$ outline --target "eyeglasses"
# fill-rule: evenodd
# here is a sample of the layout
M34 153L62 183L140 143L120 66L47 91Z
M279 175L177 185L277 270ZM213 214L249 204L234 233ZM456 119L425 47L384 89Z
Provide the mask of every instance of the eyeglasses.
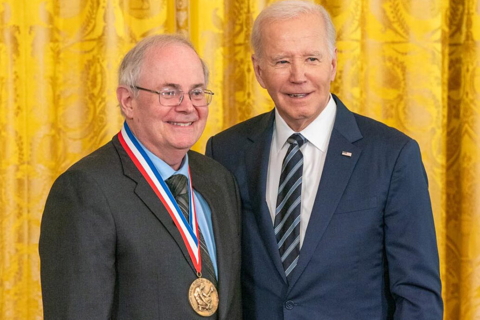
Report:
M132 88L149 92L154 93L159 95L159 101L162 106L170 107L177 106L181 104L184 98L184 92L180 90L176 89L166 89L159 91L148 89L137 86L132 86ZM207 107L211 103L214 93L207 89L195 88L188 92L188 95L191 101L193 106L198 107Z

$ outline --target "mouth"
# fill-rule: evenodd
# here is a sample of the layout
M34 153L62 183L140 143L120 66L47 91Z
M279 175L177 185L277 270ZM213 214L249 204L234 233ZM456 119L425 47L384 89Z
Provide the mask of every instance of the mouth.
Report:
M192 125L194 123L192 122L168 122L170 125L183 127L187 127Z
M309 95L309 93L294 93L290 94L286 94L291 98L303 98Z

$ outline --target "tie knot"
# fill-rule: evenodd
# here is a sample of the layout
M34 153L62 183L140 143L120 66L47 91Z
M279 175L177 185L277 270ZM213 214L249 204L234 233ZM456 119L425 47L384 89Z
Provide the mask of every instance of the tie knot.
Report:
M299 133L293 133L286 141L292 145L298 145L299 148L301 148L303 144L307 141L305 137L303 137L303 135Z
M187 188L187 183L188 181L186 176L181 174L177 174L173 175L165 181L168 186L174 197L188 193Z

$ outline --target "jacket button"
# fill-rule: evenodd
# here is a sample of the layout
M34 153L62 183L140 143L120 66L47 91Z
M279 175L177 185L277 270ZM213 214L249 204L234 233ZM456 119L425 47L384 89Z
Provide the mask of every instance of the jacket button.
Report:
M289 301L285 302L285 307L287 310L291 310L293 309L295 305L293 301Z

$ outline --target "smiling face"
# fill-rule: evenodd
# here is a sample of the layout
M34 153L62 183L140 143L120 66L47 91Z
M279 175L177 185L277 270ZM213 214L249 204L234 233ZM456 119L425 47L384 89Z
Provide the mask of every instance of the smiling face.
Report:
M194 107L189 99L188 92L195 88L205 88L205 80L201 61L195 52L184 44L170 44L165 47L151 47L146 51L140 74L136 84L138 86L158 91L168 88L178 89L186 93L180 105L172 107L165 107L160 104L158 94L144 91L140 91L135 95L131 88L120 86L117 90L117 96L129 127L140 142L148 149L175 169L177 169L186 153L200 137L205 127L208 114L208 107Z
M299 132L309 125L323 110L329 101L330 93L330 83L334 80L336 72L336 53L332 54L328 51L327 38L323 18L316 14L304 14L295 18L278 21L270 21L266 23L262 31L261 56L253 55L252 59L256 76L261 86L266 89L273 100L280 115L293 130Z

